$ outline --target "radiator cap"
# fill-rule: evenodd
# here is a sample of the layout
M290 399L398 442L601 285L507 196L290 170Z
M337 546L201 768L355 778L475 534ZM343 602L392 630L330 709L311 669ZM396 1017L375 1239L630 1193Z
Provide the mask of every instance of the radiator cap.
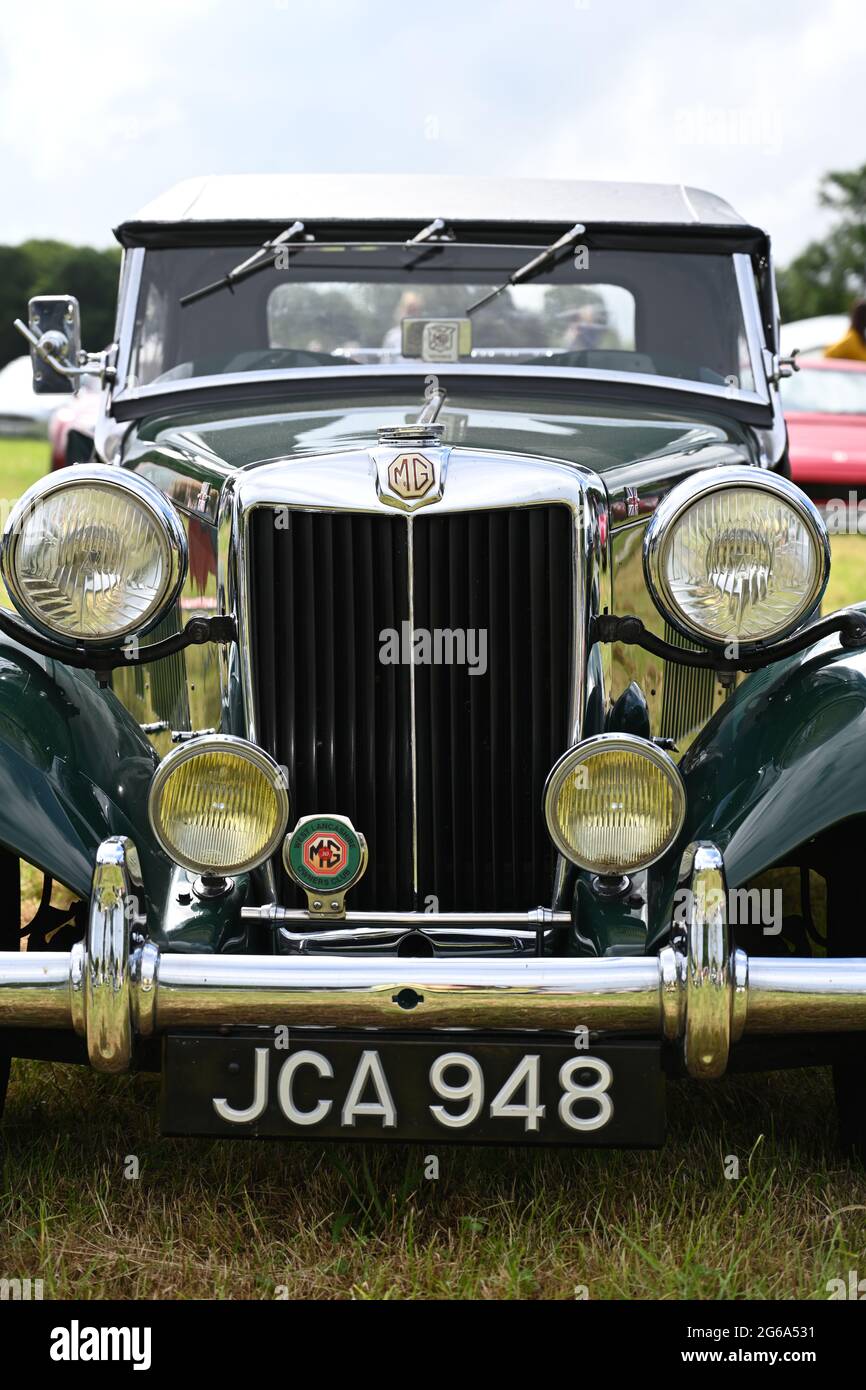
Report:
M379 426L378 431L378 444L400 448L423 447L434 447L442 443L446 425L438 423L423 423L417 422L410 424Z

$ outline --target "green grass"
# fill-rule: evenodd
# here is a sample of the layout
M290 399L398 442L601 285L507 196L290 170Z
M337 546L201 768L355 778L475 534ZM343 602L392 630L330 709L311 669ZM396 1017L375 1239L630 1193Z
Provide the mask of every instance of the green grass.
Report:
M822 613L827 614L851 604L866 601L866 537L859 535L833 536L831 543L832 558L830 579L822 607Z
M48 443L43 439L0 439L0 497L7 503L15 500L50 467L50 455Z
M827 1281L866 1268L866 1175L834 1152L832 1102L825 1072L732 1078L710 1086L684 1081L670 1086L670 1140L662 1152L520 1150L305 1145L160 1139L157 1126L157 1083L149 1077L104 1078L74 1068L18 1062L14 1067L0 1160L0 1270L4 1275L44 1279L46 1297L121 1298L274 1298L282 1285L290 1298L423 1299L573 1299L585 1289L589 1299L827 1298ZM425 1156L438 1153L440 1179L424 1178ZM739 1179L723 1175L728 1154L739 1159ZM131 1154L139 1160L138 1180L123 1177Z
M835 1150L832 1095L826 1071L733 1078L707 1086L685 1081L670 1086L670 1139L661 1153L358 1147L161 1139L158 1132L158 1083L151 1077L100 1078L83 1069L16 1061L0 1145L0 1277L43 1278L46 1297L123 1298L273 1298L281 1285L291 1297L329 1298L572 1299L584 1289L593 1298L826 1298L828 1280L866 1269L866 1175ZM866 538L834 539L834 570L824 612L866 597ZM47 446L34 441L0 441L0 497L19 495L47 466ZM425 1153L438 1153L440 1178L424 1178ZM727 1155L739 1159L739 1179L725 1178ZM130 1155L140 1162L137 1181L123 1176ZM25 878L26 893L38 894L38 876Z

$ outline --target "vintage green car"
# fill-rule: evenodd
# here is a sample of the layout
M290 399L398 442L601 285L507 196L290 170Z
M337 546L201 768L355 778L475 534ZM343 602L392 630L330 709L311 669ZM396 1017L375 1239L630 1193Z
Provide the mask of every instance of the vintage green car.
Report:
M820 616L830 554L823 517L790 480L777 382L797 364L781 356L770 241L715 195L683 187L410 178L241 177L193 180L176 187L116 230L124 250L115 343L98 355L81 352L78 304L66 295L31 300L27 325L37 390L55 390L97 372L104 387L93 460L45 477L8 514L0 562L13 609L0 611L0 1092L13 1056L88 1062L99 1071L162 1070L165 1133L628 1146L664 1142L666 1075L716 1079L728 1070L833 1064L845 1144L865 1147L866 965L856 862L866 832L866 608ZM19 861L47 875L43 906L20 934ZM71 908L50 906L51 880L73 893Z

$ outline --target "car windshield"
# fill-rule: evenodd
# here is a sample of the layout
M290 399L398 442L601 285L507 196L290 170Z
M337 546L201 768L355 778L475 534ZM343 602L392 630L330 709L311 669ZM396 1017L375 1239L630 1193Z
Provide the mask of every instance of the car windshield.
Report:
M784 380L781 385L783 407L786 412L802 412L828 414L857 414L866 415L866 369L835 370L828 368L810 368L804 363L802 369L791 377Z
M598 372L641 373L745 391L755 390L733 259L727 254L575 249L530 282L510 287L488 304L467 315L467 309L538 253L538 246L306 244L291 248L260 273L184 305L181 298L223 277L251 252L249 247L161 249L145 253L131 349L123 374L127 389L222 374L413 362L454 362L584 368Z

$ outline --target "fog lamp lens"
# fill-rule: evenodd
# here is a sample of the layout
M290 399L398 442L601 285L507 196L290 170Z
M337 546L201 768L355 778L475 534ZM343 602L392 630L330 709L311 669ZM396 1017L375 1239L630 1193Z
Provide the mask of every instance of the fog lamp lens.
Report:
M620 875L649 866L671 846L681 830L685 814L685 790L677 767L664 751L635 736L607 734L590 738L567 752L552 769L546 786L544 804L548 830L555 845L575 865L605 875Z
M153 831L163 848L176 863L199 874L227 874L250 870L265 861L274 851L285 833L290 808L283 769L259 748L242 739L229 736L201 736L173 751L162 760L153 778L149 796L149 814Z

